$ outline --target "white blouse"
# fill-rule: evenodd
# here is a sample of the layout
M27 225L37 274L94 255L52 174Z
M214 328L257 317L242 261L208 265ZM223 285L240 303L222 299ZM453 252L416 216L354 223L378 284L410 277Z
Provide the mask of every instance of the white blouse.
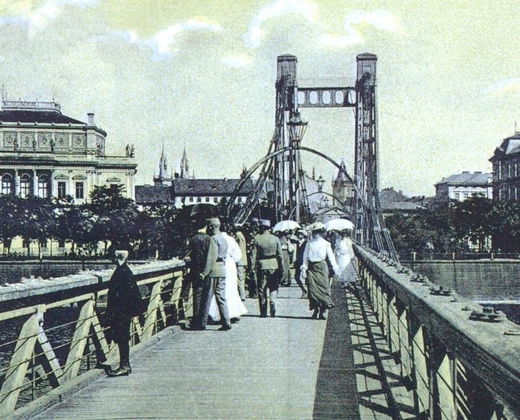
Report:
M338 273L338 266L330 243L324 239L320 237L309 240L305 248L303 256L302 270L306 270L308 266L309 262L319 262L328 259L328 260L336 274Z

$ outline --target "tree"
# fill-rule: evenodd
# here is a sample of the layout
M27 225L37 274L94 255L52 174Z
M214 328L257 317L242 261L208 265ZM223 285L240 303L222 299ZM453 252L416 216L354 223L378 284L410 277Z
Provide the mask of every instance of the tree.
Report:
M123 185L114 185L109 187L105 186L95 186L90 196L91 198L90 203L86 207L92 214L95 220L95 224L92 231L96 232L97 240L105 242L105 251L106 253L109 241L115 248L133 249L133 241L138 240L138 235L139 231L136 224L138 212L136 205L132 200L123 196L124 190Z
M451 221L456 237L460 240L467 243L469 240L473 243L478 244L479 252L484 252L484 248L486 244L486 240L492 233L493 228L490 219L490 215L493 208L493 201L482 196L473 196L463 201L455 203L452 208L451 215Z
M0 195L0 213L2 216L2 223L0 223L0 238L9 253L12 239L22 233L21 227L22 223L23 213L22 198L12 195Z

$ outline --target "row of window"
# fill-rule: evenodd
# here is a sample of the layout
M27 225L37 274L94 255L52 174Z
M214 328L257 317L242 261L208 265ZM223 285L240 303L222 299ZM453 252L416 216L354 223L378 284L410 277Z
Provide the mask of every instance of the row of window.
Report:
M43 198L48 198L50 191L50 183L46 175L42 175L38 177L37 186L37 196ZM25 174L20 177L20 197L25 198L32 193L32 178L27 174ZM15 194L13 178L7 174L2 177L1 184L1 194L6 195ZM84 199L84 182L75 182L75 199ZM67 194L66 182L60 181L57 184L57 198L64 198Z
M459 200L458 201L467 199L469 197L476 196L474 197L480 196L485 197L485 194L482 192L462 192L464 193L455 192L454 195L455 200Z
M212 203L217 203L221 200L217 197L187 197L186 200L187 202L192 203L196 202L199 203L205 202L207 203L214 202ZM242 203L244 199L243 197L238 197L236 202Z
M502 186L498 188L498 199L501 200L518 200L520 197L520 187L518 186Z
M520 176L520 164L516 161L512 162L501 162L497 163L494 169L495 174L498 180L506 179L508 178Z

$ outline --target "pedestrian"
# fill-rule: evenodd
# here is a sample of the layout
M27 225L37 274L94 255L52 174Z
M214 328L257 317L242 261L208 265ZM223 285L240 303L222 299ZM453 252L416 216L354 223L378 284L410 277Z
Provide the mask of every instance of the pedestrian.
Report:
M294 259L294 247L289 239L290 233L289 231L282 231L278 233L281 245L283 260L283 269L281 277L281 285L290 287L292 282L290 266Z
M258 293L260 312L260 317L267 317L267 307L269 302L270 313L271 317L275 317L276 313L276 300L282 272L283 268L283 258L280 240L270 232L271 225L269 220L262 220L260 224L260 233L255 236L251 259L251 265L256 269L258 286Z
M109 282L107 297L107 305L106 312L110 329L110 334L112 341L116 343L119 352L120 364L118 369L108 371L108 376L125 376L131 374L131 367L129 361L130 324L133 317L141 315L145 310L145 306L134 276L130 268L127 263L128 251L122 250L116 250L115 253L116 268Z
M230 229L230 225L226 223L222 223L221 232L227 243L227 252L225 260L225 270L226 274L225 283L225 292L227 307L230 319L233 322L237 322L241 316L247 313L247 310L238 293L238 286L237 263L241 260L242 254L238 243L232 236L227 233ZM213 296L210 307L209 316L215 321L220 321L220 316L215 296Z
M242 301L245 301L246 297L246 292L245 288L247 267L248 266L247 249L247 243L244 235L241 231L238 226L235 226L234 237L239 246L241 253L241 257L237 264L238 289L239 295Z
M231 324L226 300L225 287L226 274L225 263L228 245L226 240L220 231L220 220L217 218L209 218L206 229L207 233L211 237L206 262L204 269L200 274L200 278L204 281L203 296L204 305L199 329L204 330L206 329L211 301L214 294L215 296L222 326L219 330L226 331L231 329Z
M297 233L298 242L297 246L295 264L295 280L302 291L301 299L307 299L307 291L302 281L301 274L301 267L303 263L303 256L304 252L307 242L307 232L301 228Z
M187 275L189 278L189 284L193 284L193 315L190 328L196 330L200 329L201 323L202 309L205 304L203 299L204 279L200 276L206 264L211 238L206 232L206 227L204 222L196 219L193 223L193 233L188 242L189 258L188 262L189 266L189 271Z
M344 230L339 232L336 241L334 252L338 266L338 279L342 288L350 288L354 286L357 278L357 274L355 264L355 257L353 249L353 243L350 234L351 230Z
M304 251L301 269L302 276L306 279L310 310L313 310L312 319L326 319L326 311L334 306L331 298L330 289L330 276L327 261L331 266L333 270L337 275L338 268L330 242L326 241L323 237L325 230L324 226L321 222L317 222L308 227L311 234Z

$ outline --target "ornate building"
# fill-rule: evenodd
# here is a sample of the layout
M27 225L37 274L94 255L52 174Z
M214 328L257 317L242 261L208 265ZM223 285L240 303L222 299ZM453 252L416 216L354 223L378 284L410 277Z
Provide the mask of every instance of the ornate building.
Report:
M516 132L513 136L504 139L499 147L495 149L494 153L490 160L493 166L493 198L497 200L520 200L520 132Z
M52 196L61 197L70 195L78 205L85 202L94 186L122 184L128 197L134 198L134 178L137 166L133 161L133 146L127 146L125 156L107 156L104 152L107 133L95 124L93 113L89 113L87 123L74 119L62 114L60 105L54 102L4 101L0 113L0 161L1 193L23 196L34 195L44 198Z

